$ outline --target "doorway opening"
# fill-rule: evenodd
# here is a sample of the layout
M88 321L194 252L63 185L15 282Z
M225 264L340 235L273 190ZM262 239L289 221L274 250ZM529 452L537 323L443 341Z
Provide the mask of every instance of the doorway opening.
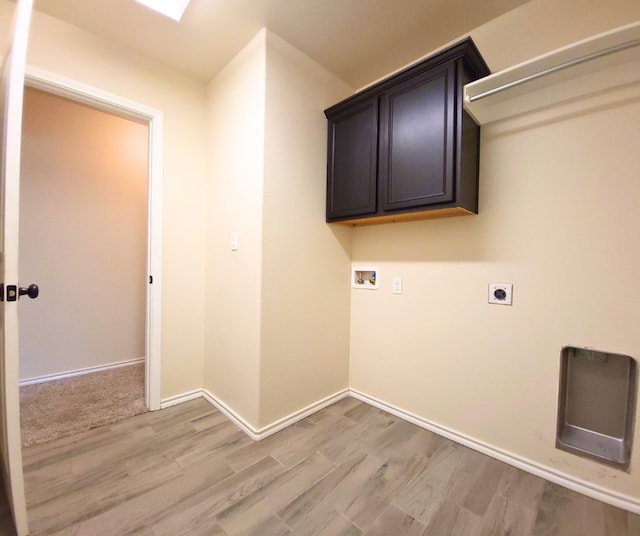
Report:
M160 351L160 171L162 114L158 111L42 71L31 70L26 77L25 124L33 123L34 150L29 154L30 141L26 138L21 201L21 279L39 280L41 291L36 303L22 302L20 310L20 379L35 393L45 385L54 385L64 393L64 383L75 383L69 392L86 391L91 399L102 398L112 405L110 414L98 416L98 425L150 409L159 409ZM77 137L70 143L47 137L47 129L67 135L71 133ZM82 430L83 423L73 417L74 400L70 400L72 432ZM106 391L99 392L96 382L107 382ZM46 125L42 110L46 111L52 124ZM138 400L130 396L136 388L139 392ZM57 166L50 166L52 153ZM75 403L84 405L80 397Z

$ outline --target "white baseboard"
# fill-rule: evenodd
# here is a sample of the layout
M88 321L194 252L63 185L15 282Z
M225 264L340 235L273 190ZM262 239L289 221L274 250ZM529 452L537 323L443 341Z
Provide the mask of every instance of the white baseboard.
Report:
M19 386L29 385L47 382L57 380L103 371L139 364L145 362L145 357L108 364L90 367L60 373L29 378L19 381Z
M566 474L478 440L456 431L429 421L423 418L364 393L350 388L350 395L371 405L439 435L503 462L522 470L600 501L623 509L636 514L640 514L640 499L612 491L587 481Z
M350 395L349 390L345 388L312 404L259 429L254 427L220 400L207 390L203 388L203 397L218 409L244 431L253 439L257 441L264 439L293 424Z
M266 426L257 431L259 437L258 440L266 438L291 425L296 423L340 400L349 396L349 389L346 388L309 405L297 411Z
M206 389L199 389L163 400L161 405L162 409L187 401L202 397L215 407L254 440L259 441L273 434L348 396L351 396L418 426L529 473L593 498L636 514L640 514L640 499L612 491L587 481L580 479L483 442L449 428L442 426L367 394L354 389L344 389L259 429L251 425L245 419Z
M254 427L248 423L245 419L206 389L202 389L202 395L209 403L215 407L237 426L250 437L255 441L259 441L259 435Z
M169 407L193 400L198 398L202 398L203 394L202 389L197 389L192 391L171 397L162 400L160 405L160 409L165 409Z
M203 398L215 407L249 436L255 441L259 441L268 437L289 426L350 395L347 388L333 394L274 422L262 428L256 428L246 421L243 417L206 389L198 389L162 400L160 408L163 409L198 398Z

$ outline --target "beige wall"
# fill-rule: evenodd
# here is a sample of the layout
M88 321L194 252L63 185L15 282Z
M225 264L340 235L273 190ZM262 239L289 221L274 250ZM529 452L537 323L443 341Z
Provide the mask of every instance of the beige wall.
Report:
M261 426L307 403L303 388L316 389L311 375L301 374L299 364L322 366L301 345L312 338L311 323L336 329L318 295L347 285L346 259L352 246L352 261L380 265L380 291L351 291L350 383L353 387L458 432L554 470L586 479L618 493L640 496L639 479L554 449L559 350L565 344L585 345L640 356L637 228L640 222L633 200L638 200L637 96L607 94L578 105L485 127L482 134L480 216L359 228L350 235L341 228L317 229L304 219L322 203L315 192L302 201L309 214L291 206L290 192L319 171L305 139L294 136L315 121L298 99L299 91L307 91L305 80L292 75L299 59L263 32L213 81L206 92L203 86L70 26L36 13L29 62L165 111L163 367L163 398L197 388L203 384L254 426ZM637 0L535 0L471 33L492 69L500 69L581 38L640 18ZM486 298L488 282L514 283L514 307L488 306ZM323 380L314 397L345 384L342 357L325 369L313 369ZM288 234L293 222L310 231L323 247L316 252L296 232ZM310 284L319 276L325 285L296 296L302 288L302 267ZM404 295L391 295L389 282L392 275L404 277ZM327 105L341 98L339 85L326 78L327 88ZM230 231L239 231L239 252L229 252ZM347 337L335 331L331 344L340 349ZM293 79L297 91L286 100L282 94ZM337 298L339 318L348 298ZM336 276L340 264L345 266L344 283ZM334 255L326 266L321 251ZM294 126L288 133L280 115ZM2 0L2 17L11 3ZM321 304L318 317L308 311ZM636 440L634 468L640 454Z
M207 211L206 302L204 387L254 426L258 424L259 400L262 246L262 203L264 174L265 56L265 33L261 32L213 79L208 88L210 143L210 177L206 199ZM238 251L230 251L231 232L238 232Z
M347 230L333 231L324 224L326 121L321 110L352 92L349 87L272 33L262 30L209 85L209 108L212 171L208 194L207 289L205 388L258 429L348 386L348 326L349 304L348 280L342 276L348 271L350 248ZM230 251L231 232L238 232L239 251Z
M260 425L264 426L338 391L348 386L349 321L349 302L350 229L329 227L325 222L326 141L327 125L323 110L351 93L351 88L273 33L267 32L266 88L266 131L263 215L262 325L261 332Z
M112 115L27 87L24 100L20 218L20 281L23 286L36 281L42 290L37 302L22 300L20 310L20 378L25 379L145 357L145 301L147 262L147 216L148 126Z
M471 34L492 71L498 71L589 37L638 20L640 16L640 3L635 0L530 0L528 3L474 30Z
M28 55L29 64L164 111L163 208L162 224L163 228L162 359L162 399L202 387L203 353L205 213L204 196L207 168L206 89L204 85L80 29L35 11L33 16ZM3 27L7 26L12 4L7 0L0 0L0 17Z
M483 128L481 144L480 211L479 216L358 228L353 235L353 262L378 264L381 284L379 292L352 290L350 386L442 426L548 468L636 498L640 496L640 481L634 473L640 461L640 437L637 432L630 475L554 449L560 349L570 344L640 356L640 251L637 246L640 154L637 149L640 94L637 86ZM491 67L503 68L579 38L640 18L638 2L557 2L536 0L471 33ZM487 283L514 283L514 306L487 305ZM392 276L404 277L404 294L391 295Z

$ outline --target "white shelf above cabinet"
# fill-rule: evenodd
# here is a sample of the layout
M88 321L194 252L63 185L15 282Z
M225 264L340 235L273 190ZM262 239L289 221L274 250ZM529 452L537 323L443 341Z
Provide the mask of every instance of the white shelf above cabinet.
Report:
M628 84L640 82L640 21L586 39L478 80L464 86L464 107L480 124L484 124L543 108L574 99Z

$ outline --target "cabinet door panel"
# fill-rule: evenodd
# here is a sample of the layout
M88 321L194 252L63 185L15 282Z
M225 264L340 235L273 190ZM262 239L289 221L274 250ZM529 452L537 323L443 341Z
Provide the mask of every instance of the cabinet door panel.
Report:
M329 163L327 193L327 219L376 213L377 142L378 132L378 99L374 98L364 102L358 106L342 112L329 119Z
M398 210L454 201L455 196L454 171L454 127L455 71L453 65L448 65L412 79L384 94L381 99L381 147L385 148L380 155L380 202L383 210Z

